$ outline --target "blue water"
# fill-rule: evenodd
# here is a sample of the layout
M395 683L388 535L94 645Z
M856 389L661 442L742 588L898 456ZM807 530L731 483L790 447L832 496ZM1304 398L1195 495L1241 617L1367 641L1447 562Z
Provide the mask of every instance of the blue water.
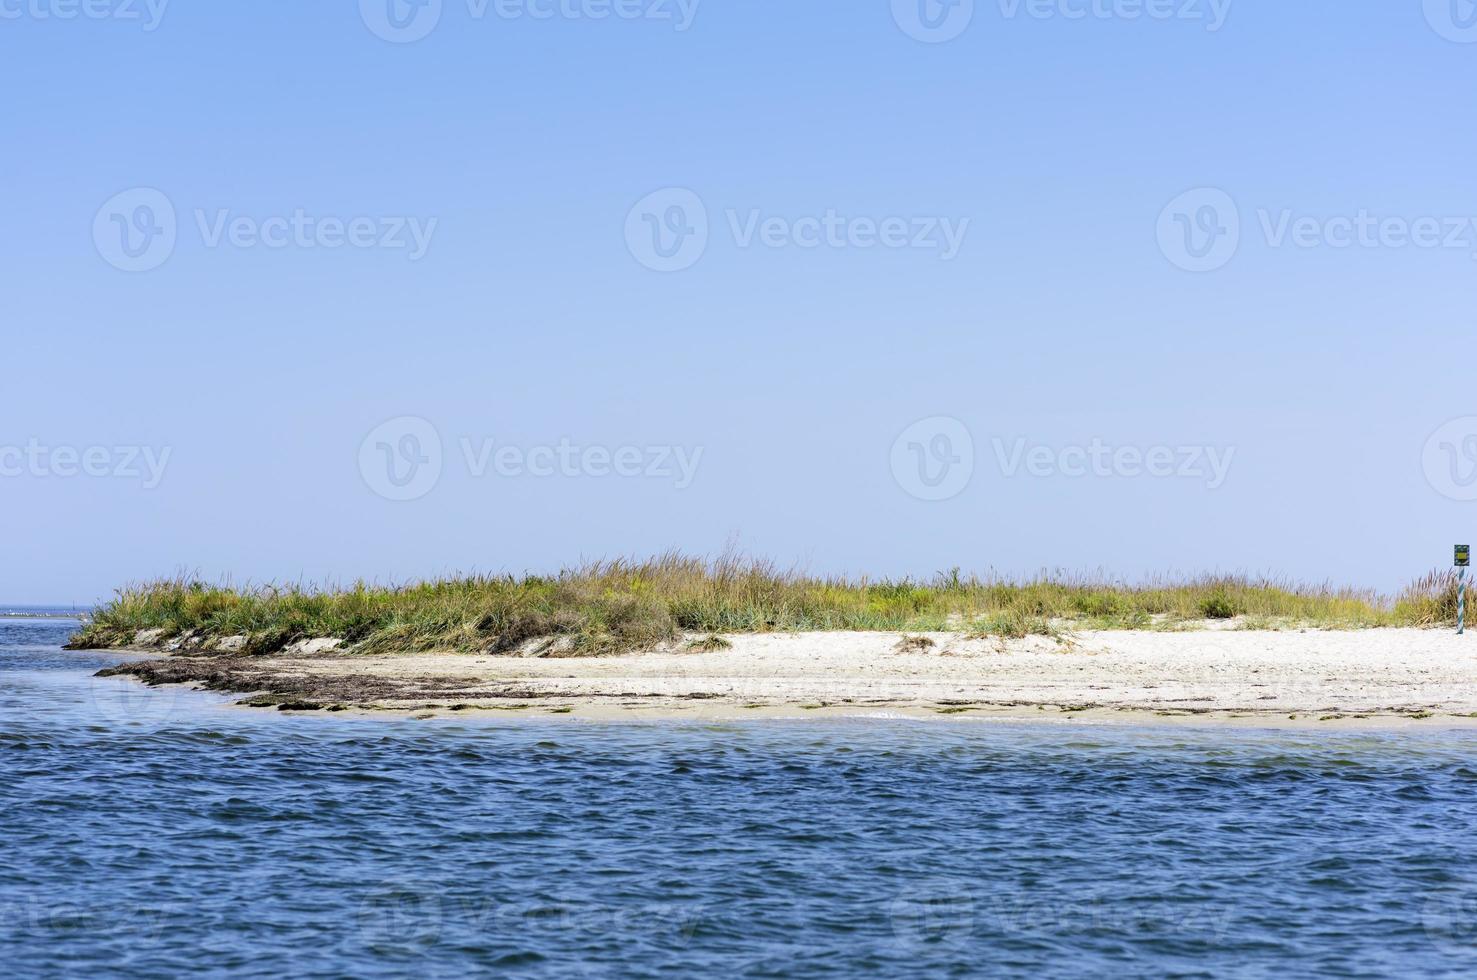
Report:
M1477 735L1300 733L898 721L591 725L558 718L479 721L378 720L229 709L219 697L89 676L113 658L58 649L73 622L0 620L0 972L16 976L754 976L1312 976L1466 975L1477 963Z

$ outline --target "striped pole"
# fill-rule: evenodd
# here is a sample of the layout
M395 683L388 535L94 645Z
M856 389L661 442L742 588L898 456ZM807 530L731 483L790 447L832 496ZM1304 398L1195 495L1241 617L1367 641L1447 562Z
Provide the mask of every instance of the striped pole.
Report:
M1466 567L1460 567L1459 572L1458 601L1458 635L1463 635L1465 626L1464 622L1465 614L1465 581Z

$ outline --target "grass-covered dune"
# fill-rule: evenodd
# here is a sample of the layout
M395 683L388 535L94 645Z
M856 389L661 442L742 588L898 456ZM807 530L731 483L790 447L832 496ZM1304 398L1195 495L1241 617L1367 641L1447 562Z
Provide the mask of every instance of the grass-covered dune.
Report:
M265 655L302 639L339 638L360 651L512 651L531 641L552 640L563 653L598 655L674 642L686 635L776 631L877 630L906 632L955 631L994 636L1058 635L1076 629L1186 629L1210 620L1238 619L1244 628L1432 626L1455 622L1457 585L1453 572L1435 572L1395 596L1239 576L1212 576L1132 585L1092 576L1048 575L1017 581L947 572L928 580L878 580L816 577L761 561L730 556L710 560L671 554L645 561L600 561L546 576L472 576L386 588L362 583L345 588L290 586L226 587L178 578L123 588L72 638L75 648L130 646L140 631L156 630L160 639L188 637L194 646L227 637L245 637L243 652Z

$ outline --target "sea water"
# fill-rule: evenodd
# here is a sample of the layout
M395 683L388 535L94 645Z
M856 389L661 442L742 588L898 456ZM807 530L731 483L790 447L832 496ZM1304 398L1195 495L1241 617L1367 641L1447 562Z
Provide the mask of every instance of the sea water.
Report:
M283 713L230 707L225 697L91 676L120 657L60 650L75 621L0 620L0 973L17 976L751 976L1224 976L1468 974L1477 968L1477 735L1467 732L1276 731L917 720L594 724L554 717L430 720Z

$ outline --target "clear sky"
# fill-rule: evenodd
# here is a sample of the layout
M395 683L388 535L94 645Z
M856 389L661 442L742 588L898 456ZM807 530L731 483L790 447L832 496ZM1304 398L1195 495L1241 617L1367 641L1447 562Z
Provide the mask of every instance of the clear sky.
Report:
M1451 544L1477 537L1477 405L1471 373L1477 311L1476 11L1468 0L1062 0L981 0L945 8L930 0L450 0L287 3L117 0L0 0L3 384L0 388L0 600L88 603L123 582L184 571L239 580L397 580L457 571L541 571L589 557L741 547L816 571L885 574L1098 567L1131 578L1157 571L1244 570L1391 588L1450 559Z

